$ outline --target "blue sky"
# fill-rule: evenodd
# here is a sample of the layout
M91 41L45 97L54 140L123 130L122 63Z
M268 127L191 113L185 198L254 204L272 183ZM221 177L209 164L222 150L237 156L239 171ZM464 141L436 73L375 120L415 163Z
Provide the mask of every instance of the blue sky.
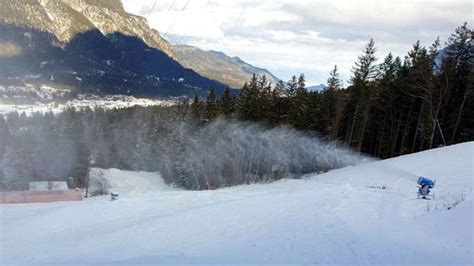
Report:
M439 35L443 44L456 27L467 21L472 28L473 6L471 0L403 0L399 1L379 0L343 0L337 1L307 0L261 1L236 0L122 0L127 11L131 13L147 17L151 27L156 29L173 44L187 44L197 46L203 49L222 51L231 56L237 56L256 66L266 68L281 79L287 80L294 74L304 73L310 86L325 82L331 69L337 64L345 84L349 78L351 66L369 39L373 37L377 46L379 61L389 52L401 56L405 55L415 41L420 40L423 45L430 45Z

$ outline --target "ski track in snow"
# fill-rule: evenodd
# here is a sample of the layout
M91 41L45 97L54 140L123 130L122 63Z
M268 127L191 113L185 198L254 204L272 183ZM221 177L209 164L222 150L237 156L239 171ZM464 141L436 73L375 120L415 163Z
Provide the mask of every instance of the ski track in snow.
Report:
M63 202L43 204L0 205L1 230L0 239L0 265L21 264L124 264L133 265L143 263L153 264L188 263L208 264L239 263L270 264L282 263L303 264L321 263L326 264L473 264L473 210L472 197L474 142L470 142L382 161L362 164L307 177L300 180L283 180L268 184L245 185L212 191L184 191L171 188L165 185L158 174L115 170L106 170L106 175L121 194L119 201L110 201L107 196L91 198L81 202ZM434 190L436 198L431 201L416 199L416 181L419 174L437 180ZM386 189L370 188L385 185Z

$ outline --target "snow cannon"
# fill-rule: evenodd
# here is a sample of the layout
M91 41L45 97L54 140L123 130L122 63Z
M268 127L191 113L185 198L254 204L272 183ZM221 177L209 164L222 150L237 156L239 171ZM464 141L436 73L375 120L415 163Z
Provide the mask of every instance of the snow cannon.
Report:
M118 199L119 195L120 194L112 192L111 195L111 200L113 201Z
M419 186L417 198L421 198L420 197L424 199L434 198L434 194L430 195L431 189L433 189L435 185L436 181L434 181L425 177L419 177L417 183Z

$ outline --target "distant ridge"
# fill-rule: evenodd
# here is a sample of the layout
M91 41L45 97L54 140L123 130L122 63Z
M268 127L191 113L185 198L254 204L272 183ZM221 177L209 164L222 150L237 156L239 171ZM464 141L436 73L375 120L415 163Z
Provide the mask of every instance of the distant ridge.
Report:
M228 85L233 88L241 88L245 82L249 81L253 74L260 76L265 75L274 85L280 80L267 70L262 68L259 68L245 62L238 57L231 57L222 52L213 50L205 51L194 46L182 45L175 45L173 48L173 53L181 64L186 67L192 69L201 75Z
M311 86L307 87L307 90L310 91L315 91L319 92L324 90L324 89L328 87L326 85L321 83L321 84L313 86Z

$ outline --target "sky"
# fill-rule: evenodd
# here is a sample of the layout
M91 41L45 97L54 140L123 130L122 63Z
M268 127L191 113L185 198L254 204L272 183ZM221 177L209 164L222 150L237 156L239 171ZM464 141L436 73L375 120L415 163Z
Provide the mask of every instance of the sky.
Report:
M238 56L245 61L256 66L265 68L281 79L287 80L293 75L305 74L308 86L325 83L332 68L337 64L342 80L346 86L351 74L351 68L367 42L373 37L377 48L377 55L380 62L390 52L397 56L404 57L418 39L422 45L429 46L439 36L443 44L455 28L467 21L472 29L474 12L472 0L331 0L284 0L278 1L262 0L122 0L126 11L147 18L151 27L157 30L172 44L184 44L196 46L202 49L222 51L230 56Z

